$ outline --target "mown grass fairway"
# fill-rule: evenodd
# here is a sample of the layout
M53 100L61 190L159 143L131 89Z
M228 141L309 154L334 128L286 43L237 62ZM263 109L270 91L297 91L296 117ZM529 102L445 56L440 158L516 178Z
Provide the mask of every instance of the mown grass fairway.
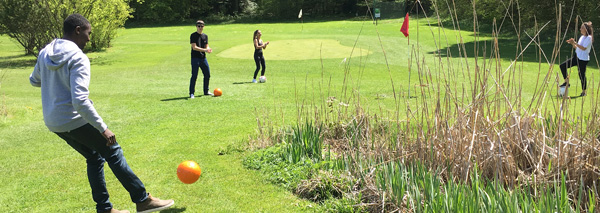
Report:
M296 24L238 24L214 25L208 22L204 31L214 52L208 56L212 76L210 89L221 88L224 96L187 99L190 73L190 53L189 36L195 29L194 25L165 27L143 27L123 29L107 51L88 54L92 64L91 98L100 114L116 136L125 153L128 162L153 196L175 200L174 212L292 212L310 210L312 204L264 181L258 172L242 168L241 158L248 153L232 151L257 135L257 117L266 115L276 127L297 123L298 105L318 102L329 97L361 102L368 110L387 113L394 112L396 107L392 85L393 80L402 116L406 107L419 101L422 94L413 93L417 98L405 99L408 88L414 89L420 84L414 61L428 61L427 69L436 70L437 59L432 56L440 49L447 54L445 47L457 48L457 36L461 35L465 43L472 45L472 32L460 32L442 28L428 28L426 22L411 21L411 47L399 31L402 20L382 20L376 30L370 21L342 21ZM21 49L3 35L0 39L0 112L5 108L6 115L0 115L0 212L91 212L95 210L86 176L84 159L57 136L47 130L43 122L39 89L29 85L28 78L36 61L34 57L22 55ZM265 50L268 84L250 84L255 67L252 57L252 34L257 28L263 32L263 40L273 43ZM538 84L538 69L544 73L549 66L532 59L516 63L522 71L522 94L524 100L529 100ZM127 193L107 167L106 176L112 203L119 209L136 209ZM195 160L202 169L202 175L196 183L189 185L179 182L176 176L177 165L186 160ZM588 70L589 98L595 97L598 86L598 70L591 62ZM418 49L418 58L414 58L410 86L408 82L408 52ZM456 71L452 89L462 90L468 80L461 77L460 71ZM507 68L516 51L506 48L502 64ZM551 105L559 100L554 90L549 90L547 102ZM279 45L277 41L295 42L286 55L287 46ZM460 66L461 59L455 54L447 58ZM580 88L579 80L575 78L571 88ZM580 98L572 101L573 106L581 105ZM202 81L199 75L197 90L202 89ZM584 104L581 112L590 111L589 106ZM359 91L360 97L352 95L352 90ZM572 89L571 95L579 94L576 89ZM525 53L535 55L535 49ZM517 42L508 40L509 46Z
M264 55L271 60L297 60L320 59L345 58L349 56L353 53L353 49L356 53L355 56L366 56L371 52L364 49L357 48L355 49L350 46L343 46L338 41L330 39L323 40L317 39L305 39L303 40L286 40L272 41L272 43L277 45L270 45L267 52L265 50ZM239 45L226 50L218 54L218 56L228 58L245 59L254 52L252 48L248 48L247 43L242 45Z

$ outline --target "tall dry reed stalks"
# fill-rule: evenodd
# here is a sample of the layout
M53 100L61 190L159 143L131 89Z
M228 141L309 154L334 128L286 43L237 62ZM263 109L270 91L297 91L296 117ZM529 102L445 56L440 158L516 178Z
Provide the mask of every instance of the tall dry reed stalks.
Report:
M419 77L419 85L430 85L411 91L417 98L418 105L409 105L406 100L413 97L395 93L397 111L393 113L383 112L367 112L362 108L357 90L345 82L342 98L322 97L323 103L315 105L298 104L300 120L312 120L319 127L324 145L345 162L346 168L352 175L362 180L361 189L366 205L378 206L372 210L401 210L409 207L407 197L393 198L393 191L378 187L376 178L379 166L391 162L400 162L407 165L422 164L445 181L469 183L475 170L483 180L500 182L508 190L525 186L533 188L532 195L537 196L538 189L559 190L552 187L563 178L570 201L585 210L592 204L598 205L597 195L600 173L599 122L597 92L582 99L556 98L557 72L554 68L560 57L560 50L567 34L558 23L554 48L550 55L542 49L539 34L548 24L536 25L534 35L522 35L523 29L513 20L518 19L518 4L512 1L502 5L506 10L506 15L501 23L510 22L515 29L517 49L508 66L502 60L500 53L503 44L499 43L499 33L503 24L492 23L492 41L482 41L479 35L475 1L473 1L473 32L476 36L473 50L467 49L460 34L455 38L441 37L435 43L439 46L451 39L457 39L460 60L450 59L451 55L435 54L434 64L428 64L424 58L433 56L420 52L418 38L416 45L411 47L411 65L409 72L415 72ZM527 49L535 49L540 63L548 64L550 68L544 71L540 65L533 97L526 101L523 97L523 84L532 83L532 79L523 79L523 56ZM431 31L438 30L440 35L445 34L444 26L435 29L429 21L436 20L438 24L444 23L438 12L439 2L434 5L436 19L422 13ZM449 9L454 30L461 30L452 0L442 1ZM455 84L459 78L467 79L465 85ZM439 48L439 52L452 53L451 48ZM592 203L585 203L590 194L594 195ZM572 25L569 18L568 23L578 29L579 19ZM592 111L583 111L583 105L589 105ZM395 204L388 202L391 198L402 201ZM561 14L561 5L557 5L557 14ZM556 22L560 23L564 20L558 15Z

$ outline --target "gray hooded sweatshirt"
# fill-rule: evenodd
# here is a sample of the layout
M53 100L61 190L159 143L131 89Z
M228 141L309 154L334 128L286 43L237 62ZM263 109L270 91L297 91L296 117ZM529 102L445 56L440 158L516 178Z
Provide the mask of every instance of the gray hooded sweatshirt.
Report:
M30 83L36 87L41 87L41 92L44 122L50 131L57 132L68 132L89 123L99 131L103 132L108 128L96 111L91 100L88 98L89 94L90 72L90 63L88 58L74 42L63 39L55 39L42 50L40 52L33 72L30 76Z

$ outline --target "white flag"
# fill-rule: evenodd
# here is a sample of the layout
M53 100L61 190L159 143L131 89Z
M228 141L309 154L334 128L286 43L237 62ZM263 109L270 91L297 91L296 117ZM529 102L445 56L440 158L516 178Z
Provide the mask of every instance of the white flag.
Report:
M339 65L340 66L345 63L346 63L347 58L344 58Z
M302 16L302 8L299 13L298 18L301 18Z

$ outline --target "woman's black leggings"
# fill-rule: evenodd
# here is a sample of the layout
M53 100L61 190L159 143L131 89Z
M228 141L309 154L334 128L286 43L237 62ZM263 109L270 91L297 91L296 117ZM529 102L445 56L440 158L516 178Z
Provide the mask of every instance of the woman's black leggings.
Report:
M254 73L254 79L256 79L258 72L260 70L261 64L262 66L261 76L264 76L266 67L265 66L265 61L264 57L262 53L258 53L260 54L254 54L254 58L256 66L256 69Z
M587 89L587 79L585 73L586 75L586 68L588 61L579 60L576 55L572 58L567 60L561 64L560 65L561 72L565 80L567 77L567 69L577 65L578 68L578 72L582 85L582 89L585 90Z

